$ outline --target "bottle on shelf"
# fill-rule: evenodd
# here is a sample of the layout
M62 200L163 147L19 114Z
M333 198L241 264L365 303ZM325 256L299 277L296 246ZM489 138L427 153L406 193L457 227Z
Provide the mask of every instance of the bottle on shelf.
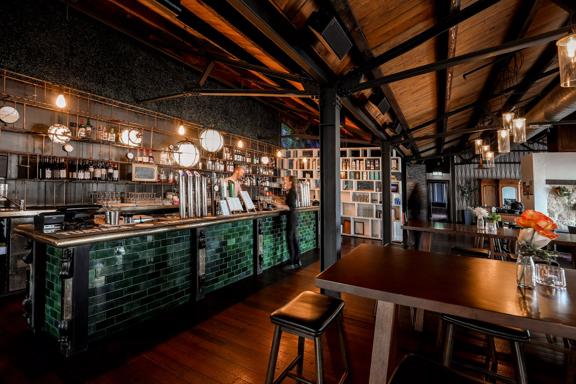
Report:
M111 162L109 162L107 168L107 180L110 181L114 181L114 170L113 166Z
M92 179L96 180L100 180L102 175L101 169L99 164L97 164L93 166L93 168Z
M116 182L119 181L119 168L118 163L115 163L113 167L113 171L112 180Z

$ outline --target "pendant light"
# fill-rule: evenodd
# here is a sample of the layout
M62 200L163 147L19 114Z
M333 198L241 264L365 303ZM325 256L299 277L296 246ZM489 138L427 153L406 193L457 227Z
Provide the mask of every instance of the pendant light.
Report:
M500 153L506 153L510 152L510 130L506 129L507 128L502 128L497 131L497 135L498 151Z
M520 117L516 117L518 118L513 119L513 139L514 143L522 143L526 142L526 118Z
M180 136L184 136L186 134L186 130L183 124L180 124L177 131Z
M561 87L576 87L576 32L557 41L559 71L560 73L560 83Z
M475 139L474 142L474 153L477 155L481 155L482 153L482 147L484 144L483 140L481 139Z
M243 149L245 145L244 146L244 141L240 139L239 139L236 144L237 148L242 149Z
M506 112L502 114L502 116L503 128L511 131L514 117L514 113L512 112Z
M482 165L486 168L493 168L495 165L494 151L487 151L484 155L484 165Z
M283 157L282 154L282 150L277 150L276 155L277 158L281 158Z
M486 153L490 152L490 145L482 145L481 150L481 154L484 159L486 155Z
M57 108L63 109L67 106L67 102L65 96L61 93L56 97L55 102L55 104Z
M203 149L207 151L212 153L217 152L222 149L224 142L222 135L217 131L213 129L206 129L201 132L200 137L200 142Z

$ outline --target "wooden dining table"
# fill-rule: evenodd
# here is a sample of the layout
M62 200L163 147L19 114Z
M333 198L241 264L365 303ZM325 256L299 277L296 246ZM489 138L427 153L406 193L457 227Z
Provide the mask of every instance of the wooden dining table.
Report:
M355 295L376 300L377 304L369 384L385 384L395 362L391 358L394 352L396 317L399 305L406 306L514 327L570 338L576 338L576 270L566 270L567 289L555 289L539 286L531 290L517 289L515 264L495 260L429 253L416 250L408 250L395 246L383 246L363 243L316 277L316 286L327 290Z
M514 241L515 242L518 236L520 230L513 228L497 228L496 232L479 231L475 225L458 224L434 222L414 221L409 221L401 227L405 230L419 232L421 233L419 250L431 252L433 234L464 236L479 237L488 238L489 246L492 256L495 252L495 239ZM575 248L576 246L576 234L558 233L559 237L552 242L553 244ZM572 252L573 260L574 262L574 256Z

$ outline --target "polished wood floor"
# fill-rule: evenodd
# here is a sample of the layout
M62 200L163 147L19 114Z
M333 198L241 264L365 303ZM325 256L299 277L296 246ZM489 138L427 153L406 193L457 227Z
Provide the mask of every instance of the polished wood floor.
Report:
M0 300L0 383L173 383L177 384L206 383L263 383L267 364L273 329L269 321L269 313L289 300L303 290L316 290L313 277L319 272L319 263L309 254L307 266L296 272L285 272L280 269L268 272L257 281L246 281L220 292L194 307L181 308L106 341L91 346L89 351L68 361L59 357L52 342L34 337L26 330L20 306L21 296ZM367 383L374 319L374 302L345 295L345 328L352 364L352 383ZM534 342L525 349L530 383L576 383L574 353L567 353L559 342L551 346L543 335L536 335ZM437 330L438 316L427 312L424 333L411 331L408 309L402 308L399 315L398 356L414 351L439 360L441 353L435 342ZM482 363L483 339L473 335L461 335L456 344L457 358L478 363ZM341 364L334 335L329 332L325 352L328 382L333 382L339 374ZM280 352L279 365L287 364L296 348L296 337L288 336L283 339ZM500 359L499 372L505 375L513 375L508 345L498 344ZM305 375L314 378L313 348L311 342L306 343ZM354 246L356 241L344 239L344 253Z

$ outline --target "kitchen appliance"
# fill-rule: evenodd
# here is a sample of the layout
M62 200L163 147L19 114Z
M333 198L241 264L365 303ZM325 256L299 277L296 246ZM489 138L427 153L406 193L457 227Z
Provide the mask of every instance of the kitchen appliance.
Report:
M35 230L44 233L53 233L64 229L64 223L65 215L59 211L55 213L40 213L34 217L34 226Z

